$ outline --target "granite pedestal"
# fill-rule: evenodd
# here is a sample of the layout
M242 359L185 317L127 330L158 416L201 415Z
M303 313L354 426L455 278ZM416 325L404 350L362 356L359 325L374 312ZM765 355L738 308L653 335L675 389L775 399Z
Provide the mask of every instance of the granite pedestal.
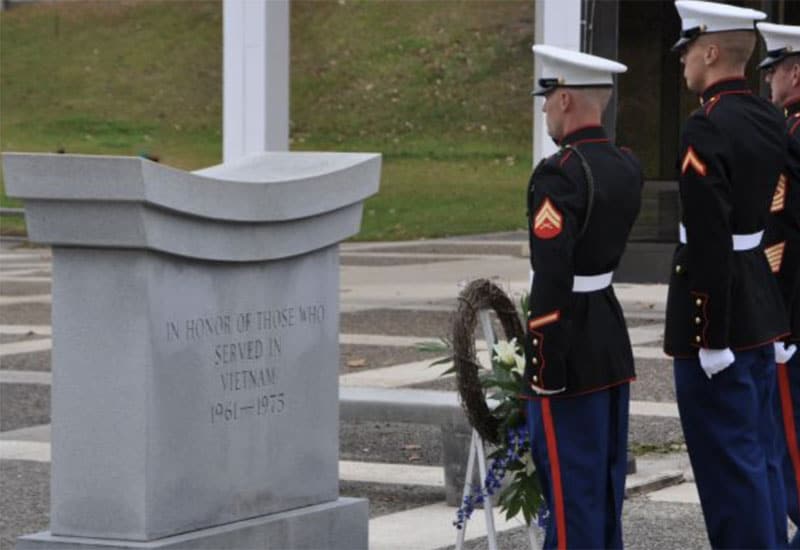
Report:
M11 154L3 155L8 194L25 199L29 238L53 246L53 339L51 531L21 538L19 548L367 548L367 501L338 497L338 323L339 315L338 242L359 231L363 199L377 191L381 157L367 154L267 153L190 174L138 158Z

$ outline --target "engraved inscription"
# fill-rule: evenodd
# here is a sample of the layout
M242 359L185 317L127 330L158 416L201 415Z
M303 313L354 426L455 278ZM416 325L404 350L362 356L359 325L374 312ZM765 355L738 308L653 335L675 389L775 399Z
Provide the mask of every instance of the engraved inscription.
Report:
M281 386L281 372L291 366L286 363L293 357L293 351L286 348L287 342L316 337L307 329L314 325L321 325L326 319L325 304L307 304L240 312L223 312L183 319L165 320L165 334L167 343L197 345L208 351L201 367L218 380L219 396L208 405L211 424L224 424L250 418L268 418L285 414L291 410L291 398ZM292 331L303 331L303 335L292 340L285 338Z

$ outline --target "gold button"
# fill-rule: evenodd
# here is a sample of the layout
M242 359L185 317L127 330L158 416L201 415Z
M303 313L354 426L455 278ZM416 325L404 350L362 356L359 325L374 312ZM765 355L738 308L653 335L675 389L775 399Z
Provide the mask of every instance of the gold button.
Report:
M696 337L695 335L695 341L699 343L701 342L701 336L697 335Z
M682 270L682 269L681 265L676 265L675 269L675 273L678 274L680 274Z
M538 364L538 360L535 356L533 359L532 357L532 363L533 365L537 365Z
M538 346L538 339L536 338L534 338L532 342L533 346Z
M700 317L695 317L695 324L700 324L702 320Z
M698 298L695 303L698 307L702 305L703 302L702 301L700 298Z

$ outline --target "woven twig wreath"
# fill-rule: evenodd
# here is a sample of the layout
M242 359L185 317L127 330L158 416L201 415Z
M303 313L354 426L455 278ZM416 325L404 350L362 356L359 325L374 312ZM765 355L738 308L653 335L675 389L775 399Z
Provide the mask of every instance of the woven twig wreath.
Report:
M481 309L490 309L494 311L502 325L507 341L515 337L520 344L523 340L523 328L513 302L502 290L487 279L478 279L471 282L459 295L458 306L453 322L453 341L454 365L461 402L470 423L483 439L495 444L500 442L499 427L502 421L494 416L487 405L479 374L480 367L476 355L474 334L479 319L478 314Z

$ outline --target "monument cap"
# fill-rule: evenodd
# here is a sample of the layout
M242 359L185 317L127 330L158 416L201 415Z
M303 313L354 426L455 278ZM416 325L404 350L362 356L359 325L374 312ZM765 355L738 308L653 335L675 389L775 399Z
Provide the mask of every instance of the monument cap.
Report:
M800 26L792 25L781 25L769 23L758 23L756 26L766 42L767 55L758 65L758 69L765 69L792 55L800 55Z
M676 0L675 5L681 20L681 31L679 40L672 47L672 51L680 51L702 34L733 31L754 31L754 22L766 19L766 14L760 11L713 2L690 0Z
M534 55L539 57L542 62L542 69L537 88L532 95L545 95L559 87L587 88L592 87L613 87L613 74L627 72L627 66L606 58L549 45L539 44L533 46Z

